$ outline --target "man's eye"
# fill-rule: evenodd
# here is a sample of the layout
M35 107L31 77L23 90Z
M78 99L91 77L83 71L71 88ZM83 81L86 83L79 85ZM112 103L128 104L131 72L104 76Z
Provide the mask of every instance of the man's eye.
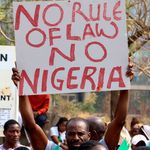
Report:
M76 134L72 132L69 132L68 135L71 136Z
M86 134L81 132L77 134L80 136L84 136Z

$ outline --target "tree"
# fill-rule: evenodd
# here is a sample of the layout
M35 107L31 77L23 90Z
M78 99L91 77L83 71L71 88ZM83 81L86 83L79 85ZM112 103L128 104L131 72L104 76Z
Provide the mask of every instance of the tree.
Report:
M141 51L146 52L148 52L150 49L149 50L150 44L150 21L149 23L150 17L150 1L146 0L126 0L126 5L127 23L128 41L129 51L129 55L133 64L138 76L142 75L143 74L147 76L148 77L150 77L150 55L148 54L144 55L140 55L139 53L138 57L134 54L141 52ZM116 91L112 91L111 94L111 119L113 118L114 112L116 105L117 101L116 103L118 93ZM146 45L148 44L149 46Z

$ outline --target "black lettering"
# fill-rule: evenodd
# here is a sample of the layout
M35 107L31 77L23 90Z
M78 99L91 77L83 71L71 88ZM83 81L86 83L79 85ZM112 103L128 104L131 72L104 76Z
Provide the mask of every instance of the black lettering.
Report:
M3 55L5 54L0 54L0 61L7 61L8 59L8 55L7 54Z
M9 101L10 99L10 95L0 95L0 100L3 101L1 100L6 101L6 100Z

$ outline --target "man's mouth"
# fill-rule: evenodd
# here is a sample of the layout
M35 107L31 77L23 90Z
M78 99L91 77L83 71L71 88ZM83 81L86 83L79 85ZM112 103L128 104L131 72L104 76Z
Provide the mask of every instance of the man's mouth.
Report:
M82 144L79 142L74 142L73 141L72 146L77 147L78 147Z

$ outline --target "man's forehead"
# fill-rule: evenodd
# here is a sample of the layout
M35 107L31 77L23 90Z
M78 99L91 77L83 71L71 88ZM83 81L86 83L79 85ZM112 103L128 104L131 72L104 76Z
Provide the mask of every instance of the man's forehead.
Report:
M85 129L86 128L87 130L87 123L81 120L72 120L67 124L67 128L78 128L76 127L80 128L84 128Z
M8 130L12 130L16 129L20 130L20 128L18 124L12 124L14 125L10 125L8 128Z

